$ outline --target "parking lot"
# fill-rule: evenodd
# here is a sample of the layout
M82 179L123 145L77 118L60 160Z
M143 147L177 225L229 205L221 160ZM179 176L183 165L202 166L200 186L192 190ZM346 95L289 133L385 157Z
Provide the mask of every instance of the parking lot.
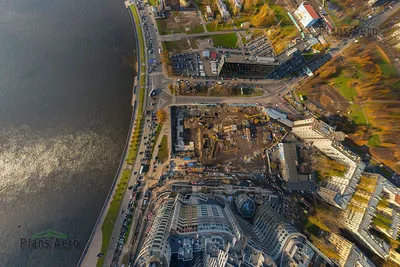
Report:
M275 55L272 47L270 44L266 35L263 35L251 41L245 45L246 52L253 56L266 57L274 57Z
M195 76L193 77L199 76L200 73L199 68L199 63L200 57L198 53L186 53L182 54L176 54L171 56L170 60L174 74L178 76L191 76L189 77Z

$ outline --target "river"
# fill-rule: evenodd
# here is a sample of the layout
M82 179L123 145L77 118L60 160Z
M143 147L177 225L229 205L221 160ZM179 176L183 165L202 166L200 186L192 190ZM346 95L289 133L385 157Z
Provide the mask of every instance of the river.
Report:
M123 150L130 122L131 110L130 106L133 75L133 70L129 66L134 54L133 31L129 14L126 10L123 1L103 0L94 1L0 0L0 266L75 266L88 239L115 175ZM43 230L55 230L79 242L79 248L43 248L21 247L21 240Z

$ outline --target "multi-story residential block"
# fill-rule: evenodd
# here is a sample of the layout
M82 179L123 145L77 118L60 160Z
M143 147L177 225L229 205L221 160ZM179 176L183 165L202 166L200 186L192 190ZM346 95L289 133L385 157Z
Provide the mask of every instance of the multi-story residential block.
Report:
M186 196L178 194L173 198L166 199L157 210L156 218L136 261L135 266L174 266L180 265L179 261L190 262L191 266L201 267L206 266L214 267L233 266L269 266L273 267L280 266L308 266L316 252L321 253L309 243L305 237L272 208L268 204L264 204L258 208L252 223L235 211L234 203L229 203L200 194ZM248 199L242 195L236 204L240 209L249 204ZM252 213L246 213L246 217L252 215Z
M345 210L354 192L361 175L365 168L365 165L358 156L339 143L344 139L345 135L341 132L335 132L335 129L322 121L313 118L293 122L292 132L302 139L313 144L316 148L329 157L340 162L346 166L347 170L343 177L337 176L332 176L327 179L327 184L319 188L318 193L326 202Z
M169 232L173 213L173 206L174 202L171 198L160 206L158 210L152 227L140 251L136 265L142 267L147 267L151 263L161 266L170 266L171 248L168 241Z
M214 14L210 6L208 6L210 5L206 6L205 18L209 21L215 20L214 19Z
M336 250L339 256L339 260L336 262L339 267L375 267L372 261L365 256L355 245L346 239L341 236L334 233L331 233L329 237L329 241Z
M226 6L226 5L223 0L217 0L217 6L221 15L221 18L224 20L229 20L230 18L230 14Z
M352 199L349 206L344 213L345 225L357 238L379 256L385 259L389 258L390 244L377 236L374 232L378 231L393 239L397 238L400 219L398 210L400 206L395 200L399 195L399 189L386 179L378 174L364 172L357 187L355 195Z
M241 11L242 7L242 0L230 0L229 2L232 10L234 13L235 14L236 14Z

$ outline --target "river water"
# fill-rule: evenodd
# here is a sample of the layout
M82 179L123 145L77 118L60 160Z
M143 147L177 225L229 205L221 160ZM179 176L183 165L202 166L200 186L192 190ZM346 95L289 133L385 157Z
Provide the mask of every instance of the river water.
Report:
M134 46L132 23L122 0L107 0L88 1L76 0L61 1L47 0L0 0L0 266L75 266L88 239L115 175L123 150L129 126L131 111L130 107L133 73L128 63L133 55ZM21 247L21 240L43 230L56 230L79 242L79 248L43 248Z

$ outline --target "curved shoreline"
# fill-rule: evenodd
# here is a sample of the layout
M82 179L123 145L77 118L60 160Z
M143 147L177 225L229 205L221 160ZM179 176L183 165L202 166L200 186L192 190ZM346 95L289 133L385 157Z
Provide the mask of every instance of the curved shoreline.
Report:
M79 260L76 266L81 266L86 256L92 242L95 234L97 230L103 231L97 227L101 227L100 222L102 218L106 215L107 207L109 205L116 188L117 183L120 179L122 174L122 168L125 162L127 157L127 153L129 149L129 144L133 134L133 129L135 118L137 106L137 101L134 101L132 108L132 112L129 130L126 140L122 156L114 179L103 205L95 224L83 251ZM140 81L141 71L140 64L138 63L140 58L140 46L138 38L138 33L134 19L131 9L127 7L129 14L130 15L134 33L136 54L137 71L136 80L137 82L135 86L135 79L133 80L132 95L136 93L136 88L135 88Z

